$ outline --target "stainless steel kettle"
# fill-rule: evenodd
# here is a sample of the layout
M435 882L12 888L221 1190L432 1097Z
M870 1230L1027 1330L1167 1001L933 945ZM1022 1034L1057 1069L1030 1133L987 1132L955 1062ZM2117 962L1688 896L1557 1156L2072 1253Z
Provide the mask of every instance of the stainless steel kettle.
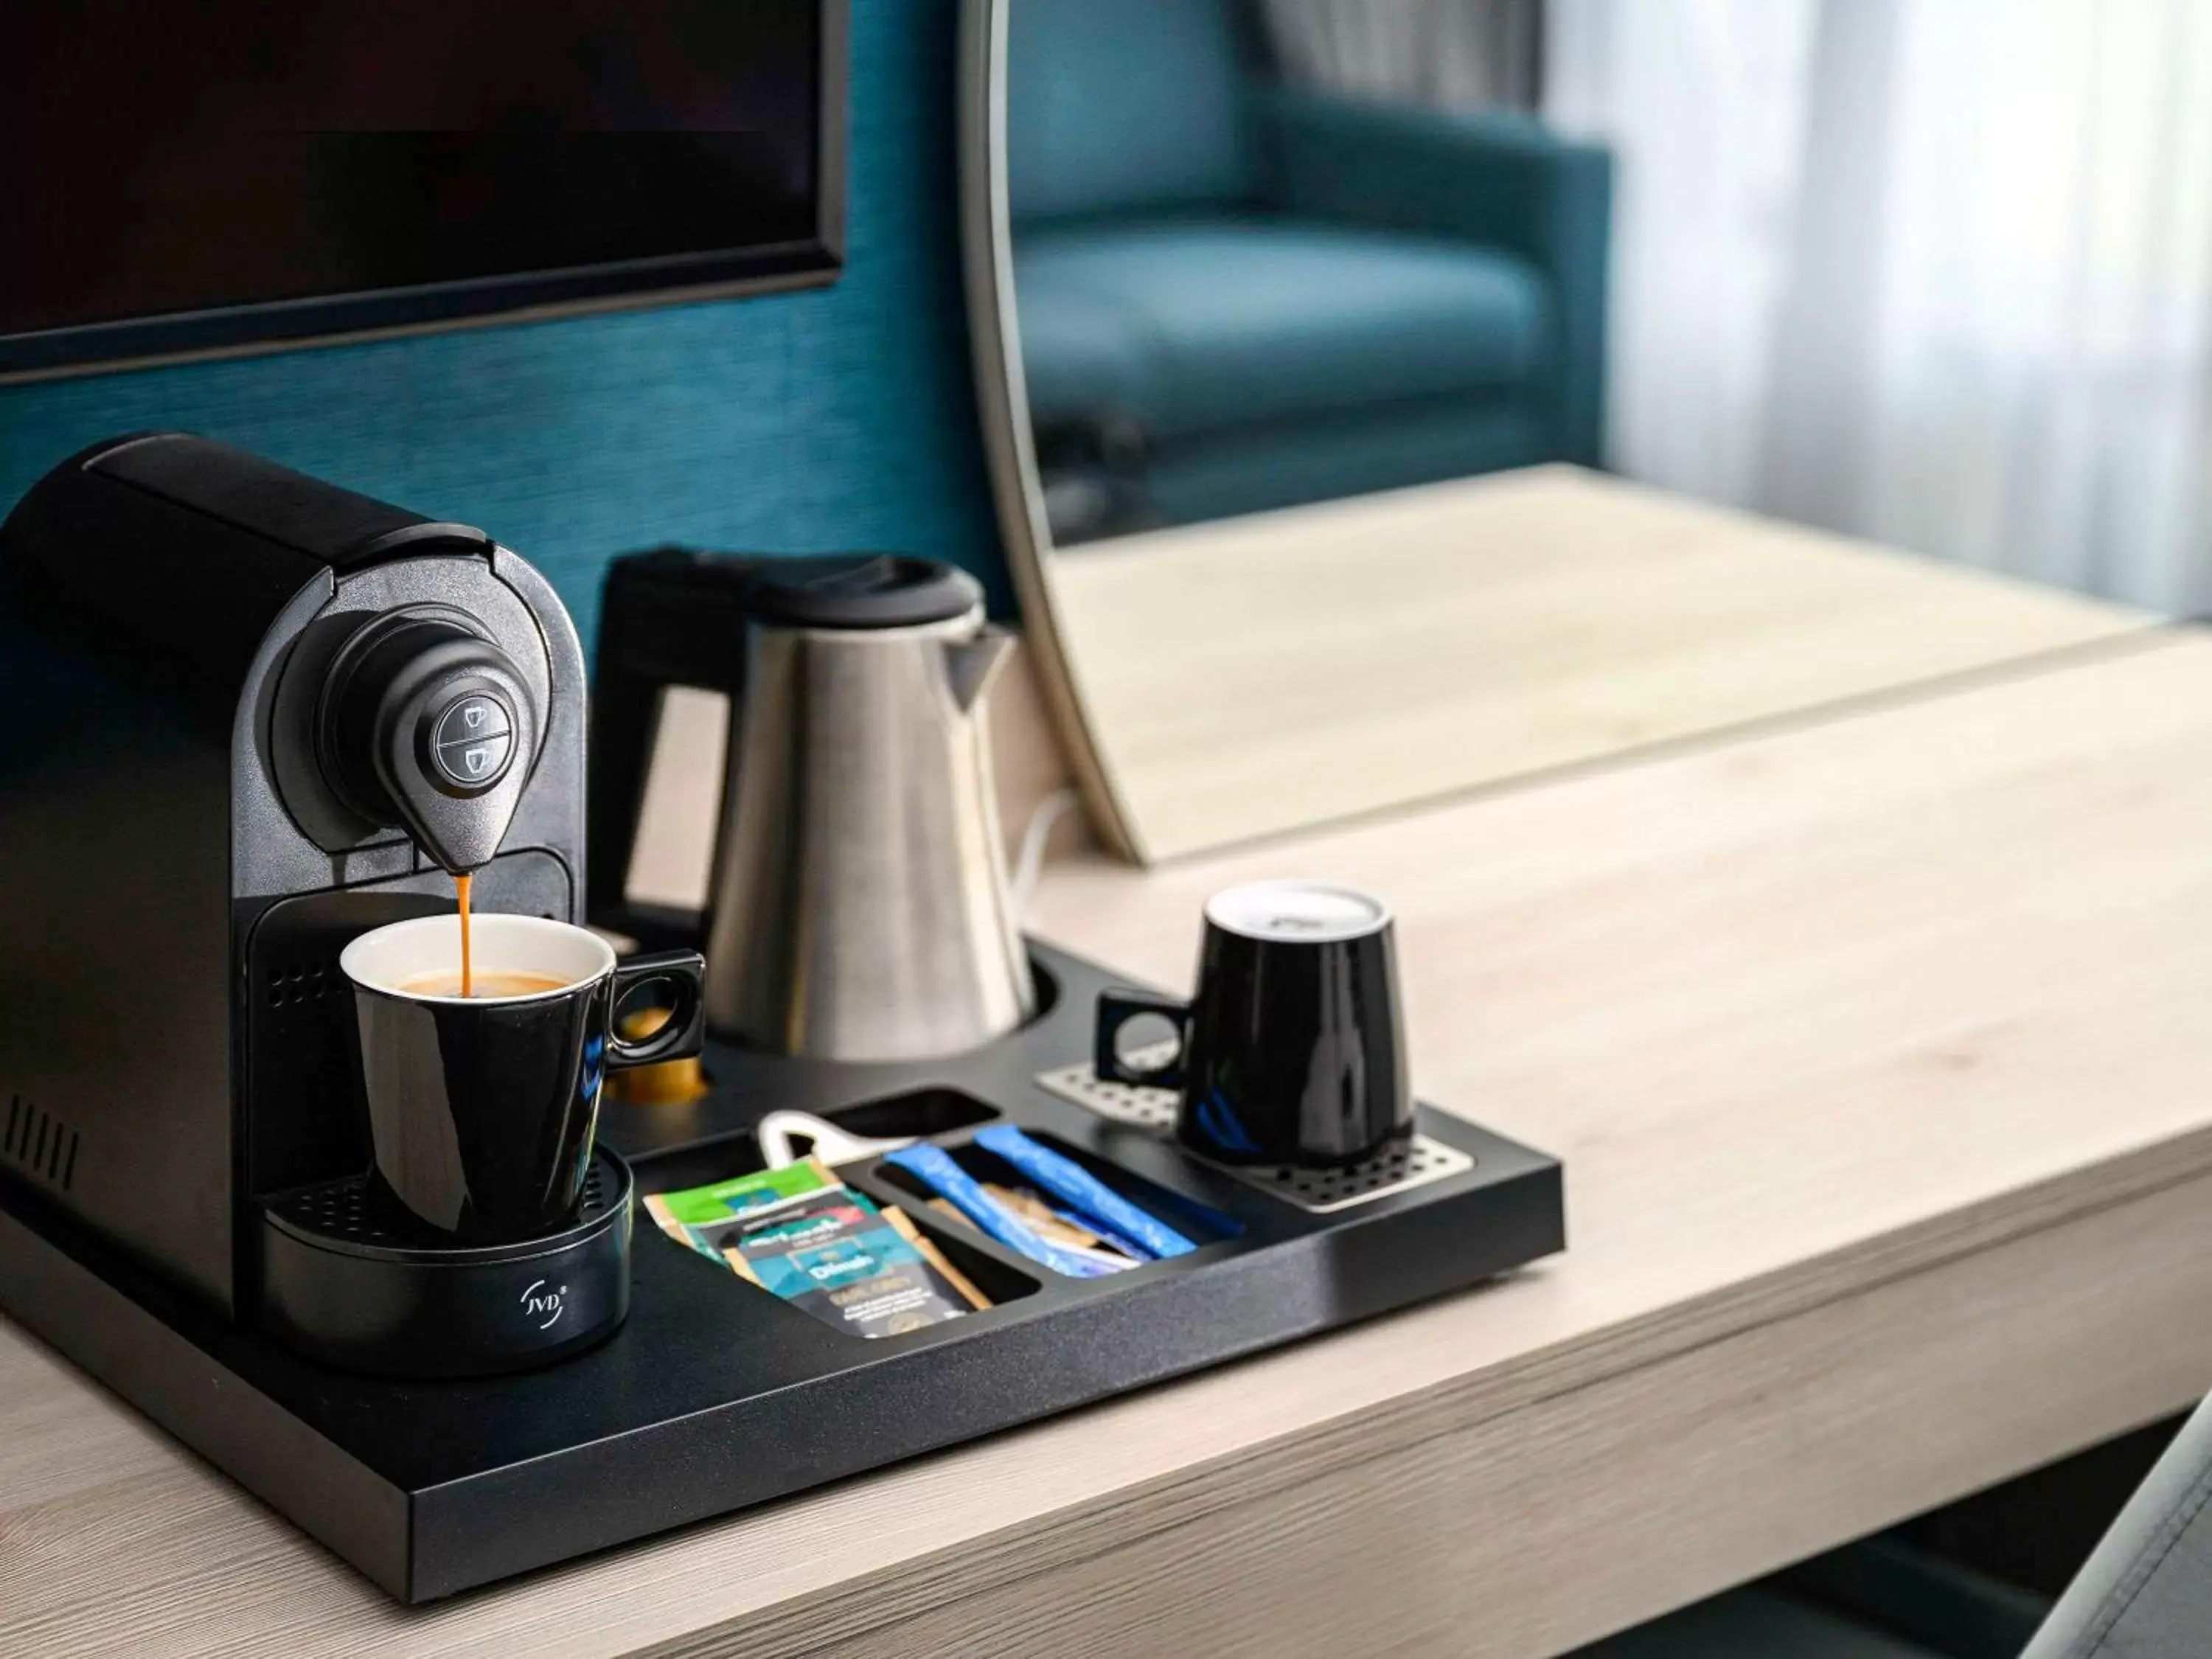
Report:
M768 1052L852 1060L913 1060L971 1048L1015 1029L1033 1012L1036 993L1007 884L986 720L987 696L1013 640L985 620L981 585L953 566L896 555L761 560L718 572L690 565L662 567L690 600L664 611L660 635L692 633L691 656L716 632L743 657L721 684L732 694L727 758L706 926L708 1024L719 1036ZM635 616L617 616L612 581L601 653L640 650ZM712 578L741 575L734 605L716 610ZM609 731L618 749L636 743ZM742 645L727 636L741 619Z

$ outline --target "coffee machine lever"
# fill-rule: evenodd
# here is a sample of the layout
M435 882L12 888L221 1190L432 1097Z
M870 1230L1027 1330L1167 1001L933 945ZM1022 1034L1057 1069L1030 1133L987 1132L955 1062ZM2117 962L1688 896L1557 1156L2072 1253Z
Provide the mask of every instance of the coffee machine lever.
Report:
M421 848L447 871L469 873L490 860L502 842L534 758L538 714L522 671L499 645L453 619L402 611L366 624L341 647L326 673L316 735L319 758L331 786L367 819L404 828Z

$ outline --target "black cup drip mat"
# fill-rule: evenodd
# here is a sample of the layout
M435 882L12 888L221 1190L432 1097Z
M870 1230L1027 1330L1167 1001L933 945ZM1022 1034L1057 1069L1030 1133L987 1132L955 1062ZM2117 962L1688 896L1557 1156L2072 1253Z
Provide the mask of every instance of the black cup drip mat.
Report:
M291 1190L264 1201L266 1213L294 1232L348 1245L392 1250L429 1251L453 1249L457 1242L417 1218L368 1175ZM605 1159L595 1156L589 1164L576 1218L561 1231L570 1233L605 1214L610 1202L619 1198L623 1186Z
M1182 1153L1316 1215L1331 1213L1389 1197L1474 1169L1475 1160L1470 1154L1426 1134L1418 1133L1367 1159L1348 1166L1324 1169L1273 1164L1237 1165L1206 1158L1183 1147ZM1039 1073L1037 1085L1058 1097L1114 1121L1165 1138L1172 1133L1178 1097L1175 1091L1099 1079L1091 1062L1085 1061ZM1174 1055L1172 1042L1131 1051L1129 1062L1140 1070L1167 1063Z

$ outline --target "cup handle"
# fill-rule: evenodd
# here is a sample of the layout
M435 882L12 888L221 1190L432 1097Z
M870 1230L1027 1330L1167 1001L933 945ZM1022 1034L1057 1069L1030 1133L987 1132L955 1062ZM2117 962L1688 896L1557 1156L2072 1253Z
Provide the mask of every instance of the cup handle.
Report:
M633 1042L615 1031L609 1032L605 1065L612 1071L698 1055L703 1044L703 956L693 950L675 950L636 955L617 963L611 990L611 1007L618 1007L628 992L639 985L659 982L672 987L675 996L668 1018L647 1037Z
M1100 1080L1134 1085L1180 1090L1184 1085L1191 1012L1187 1002L1152 993L1123 989L1109 989L1098 994L1093 1070ZM1164 1018L1175 1026L1179 1047L1176 1057L1165 1065L1146 1070L1131 1067L1121 1060L1116 1041L1120 1029L1132 1019L1146 1014Z

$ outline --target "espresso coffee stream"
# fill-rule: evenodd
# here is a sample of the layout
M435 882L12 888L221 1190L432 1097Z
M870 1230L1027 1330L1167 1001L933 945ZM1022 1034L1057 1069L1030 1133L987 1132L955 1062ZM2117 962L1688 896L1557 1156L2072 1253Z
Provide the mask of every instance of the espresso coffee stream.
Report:
M474 971L471 935L471 874L455 874L459 921L460 957L459 970L441 969L417 975L400 981L396 988L404 994L421 996L502 999L532 996L562 988L569 981L564 977L529 971Z
M472 872L460 872L454 875L458 906L460 951L460 967L458 994L465 998L472 994L471 915Z

